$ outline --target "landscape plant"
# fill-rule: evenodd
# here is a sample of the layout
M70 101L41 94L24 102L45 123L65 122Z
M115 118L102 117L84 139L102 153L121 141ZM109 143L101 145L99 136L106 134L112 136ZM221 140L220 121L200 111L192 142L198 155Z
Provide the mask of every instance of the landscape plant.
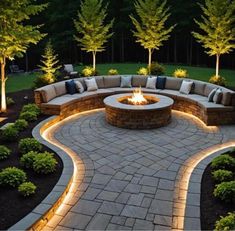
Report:
M219 220L217 221L216 222L215 227L215 231L228 231L235 230L235 212L229 212L227 216L221 216Z
M10 156L11 152L11 150L5 146L4 145L0 145L0 160L5 160L6 159Z
M180 69L176 69L173 74L174 77L179 78L185 78L189 75L188 74L186 69L184 69L178 68Z
M228 203L233 202L235 202L235 181L230 181L228 182L223 182L217 185L216 186L213 193L215 197L216 197Z
M234 175L232 171L220 169L219 170L213 171L212 174L213 179L218 183L229 181L231 181L233 179L233 175Z
M25 197L31 196L31 195L35 194L36 189L37 187L31 182L25 182L21 184L20 184L18 188L19 193Z
M22 131L28 127L28 122L24 119L19 119L15 121L14 126L18 131Z
M20 162L21 166L28 169L32 169L33 167L33 165L36 155L38 155L38 152L32 151L29 152L25 154L20 158Z
M1 138L3 141L10 142L17 140L19 136L19 131L15 127L14 125L10 125L8 126L2 130L1 131Z
M34 138L23 138L25 139L21 139L19 143L19 151L22 155L23 154L27 153L31 151L40 152L42 149L42 145Z
M232 171L235 167L235 158L234 158L228 154L225 154L221 155L217 157L212 160L211 166L213 170L224 169L229 170L231 169Z
M36 113L34 112L28 111L24 111L26 112L21 112L19 116L20 119L23 119L29 122L32 122L37 120L37 118L38 118Z

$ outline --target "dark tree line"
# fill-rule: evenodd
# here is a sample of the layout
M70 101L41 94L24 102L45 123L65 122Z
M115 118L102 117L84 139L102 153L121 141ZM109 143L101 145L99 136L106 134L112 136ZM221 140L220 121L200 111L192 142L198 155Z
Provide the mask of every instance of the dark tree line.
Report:
M35 68L39 62L40 56L47 41L50 38L54 48L59 55L61 63L79 63L90 64L92 61L90 56L79 48L74 38L76 31L73 21L77 16L77 12L80 5L80 0L49 0L49 7L39 16L36 16L31 19L32 23L39 23L44 24L42 31L48 34L47 37L36 46L32 46L27 53L29 65L30 69ZM193 18L199 19L202 12L197 3L204 3L204 0L168 0L168 4L170 8L171 15L168 21L169 25L177 24L173 31L169 40L165 42L158 52L153 54L153 61L157 61L163 63L179 63L191 65L196 65L214 67L215 57L209 57L205 54L203 49L192 36L191 31L197 31L198 29ZM97 55L97 63L124 62L146 62L148 54L140 45L136 43L132 33L133 26L129 17L130 14L134 14L134 0L104 0L105 3L109 3L107 20L115 18L113 29L114 34L106 46L106 51ZM230 54L222 57L221 64L221 68L235 68L235 51ZM25 63L24 58L15 61L24 67ZM38 3L44 3L48 1L44 0L37 0Z

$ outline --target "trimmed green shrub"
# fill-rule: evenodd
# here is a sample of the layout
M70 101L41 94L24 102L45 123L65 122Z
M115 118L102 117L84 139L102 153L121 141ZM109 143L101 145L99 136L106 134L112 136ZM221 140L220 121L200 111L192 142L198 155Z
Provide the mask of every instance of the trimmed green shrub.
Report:
M224 169L228 170L231 169L231 170L235 168L235 158L234 158L227 154L224 154L219 156L214 159L213 160L211 164L211 167L216 170L219 169Z
M41 111L39 107L35 104L26 104L28 105L24 105L21 111L22 112L35 112L37 116L40 115Z
M2 130L1 133L1 139L4 141L9 142L17 140L19 135L19 131L13 126L15 125L9 125L9 126Z
M38 153L34 151L31 151L23 155L20 159L20 163L23 167L28 168L33 168L34 158L35 160L36 155L38 155Z
M0 160L2 160L6 159L10 156L11 152L12 151L5 146L4 145L0 145Z
M10 97L6 97L6 102L7 106L10 106L15 104L15 101Z
M165 72L165 68L163 67L164 66L156 62L153 62L151 65L150 70L151 68L151 75L163 75Z
M226 231L235 230L235 214L234 212L232 213L228 213L228 215L224 217L222 216L221 215L220 220L216 221L215 227L215 231L223 231L221 230Z
M27 177L25 172L22 170L18 168L14 167L8 167L4 169L0 172L0 185L3 186L7 186L16 187L22 183L26 181Z
M212 76L209 80L210 83L215 84L221 86L225 86L226 84L226 79L220 76L213 75L215 76Z
M28 122L26 120L22 119L19 119L15 121L14 126L18 131L22 131L28 127Z
M220 170L217 170L213 172L212 171L212 176L215 181L219 183L223 182L230 181L233 179L233 172L228 170L218 169Z
M117 69L112 69L108 70L108 75L118 75L119 74Z
M23 138L25 139L21 139L19 143L19 149L20 153L24 154L29 152L31 151L40 152L42 150L42 146L36 139L32 138Z
M31 195L35 194L36 189L37 187L31 182L25 182L21 184L20 184L18 188L18 192L25 197L31 196Z
M43 174L48 174L54 172L56 170L57 162L52 153L46 152L42 153L39 153L37 156L36 154L33 165L33 168L36 173Z
M235 181L231 181L229 182L223 182L217 185L213 192L214 196L222 200L222 201L229 202L233 202L235 199Z
M31 112L29 111L27 112L21 112L19 118L22 119L23 119L29 122L32 122L37 120L37 114L35 112Z

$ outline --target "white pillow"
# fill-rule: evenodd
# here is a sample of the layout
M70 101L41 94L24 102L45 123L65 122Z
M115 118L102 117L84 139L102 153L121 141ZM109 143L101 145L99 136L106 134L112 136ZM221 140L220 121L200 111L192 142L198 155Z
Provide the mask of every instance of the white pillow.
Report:
M131 83L132 79L132 76L121 76L121 82L120 87L123 88L131 88L132 87Z
M218 88L215 93L213 97L213 102L217 104L220 104L222 99L223 93L222 89L220 88Z
M79 93L83 93L84 92L84 88L81 82L79 81L75 81L76 88Z
M157 77L148 77L147 80L146 84L146 88L152 89L156 89L156 85Z
M190 81L183 80L183 81L180 88L179 92L183 94L189 94L192 88L193 84L193 83L194 82Z
M87 91L96 91L98 88L95 78L88 78L90 79L85 79L85 83L87 87Z

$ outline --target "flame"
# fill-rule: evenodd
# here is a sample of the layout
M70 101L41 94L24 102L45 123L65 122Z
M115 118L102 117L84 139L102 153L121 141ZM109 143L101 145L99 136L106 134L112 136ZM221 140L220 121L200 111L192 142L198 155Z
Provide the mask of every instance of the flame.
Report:
M142 93L141 87L139 88L137 88L134 90L132 95L131 98L128 98L128 102L134 105L142 105L147 103L147 101L144 97Z

